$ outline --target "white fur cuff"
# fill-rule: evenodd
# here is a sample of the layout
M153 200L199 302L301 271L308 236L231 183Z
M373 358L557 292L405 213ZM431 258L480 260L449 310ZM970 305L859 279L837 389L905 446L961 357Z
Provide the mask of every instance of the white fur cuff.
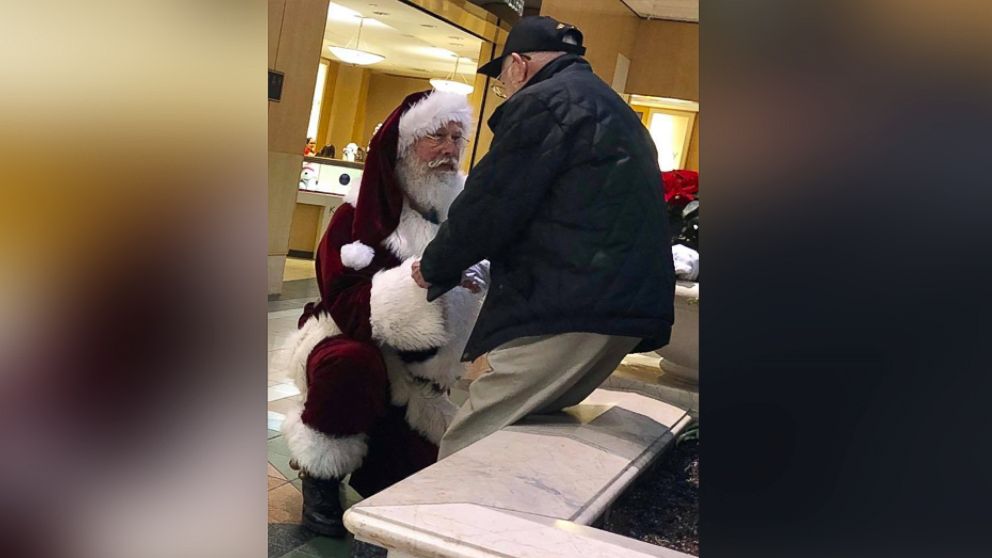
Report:
M342 333L328 312L322 312L312 317L299 329L290 336L282 347L284 356L273 361L272 369L293 380L301 393L306 394L308 389L306 371L306 364L312 350L323 340Z
M324 479L335 478L339 479L356 470L360 467L368 451L366 434L349 436L335 437L324 434L304 424L301 419L301 407L288 413L282 427L288 446L293 456L304 470L315 477Z
M340 252L342 264L352 269L359 270L363 269L370 264L375 254L374 249L358 241L342 246Z
M413 389L407 404L406 421L414 429L436 445L440 444L441 439L459 409L446 395L434 393L429 386L420 385Z
M373 277L370 300L370 319L373 337L378 341L396 349L405 351L424 350L445 345L448 340L445 325L443 306L438 300L432 303L426 302L427 291L416 284L411 275L412 258L407 260L397 267L379 272Z

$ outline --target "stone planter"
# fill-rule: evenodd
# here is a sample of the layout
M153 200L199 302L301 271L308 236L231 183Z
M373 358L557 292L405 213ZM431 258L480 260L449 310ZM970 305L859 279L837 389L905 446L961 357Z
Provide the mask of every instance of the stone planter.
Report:
M675 300L675 320L669 344L655 353L662 357L659 364L663 374L663 378L694 386L698 386L699 352L699 283L680 281L676 283Z

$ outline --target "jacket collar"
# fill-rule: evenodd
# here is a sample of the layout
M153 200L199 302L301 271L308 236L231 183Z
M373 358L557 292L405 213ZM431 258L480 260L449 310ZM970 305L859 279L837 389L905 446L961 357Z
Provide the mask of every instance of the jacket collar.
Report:
M516 93L497 108L487 122L490 129L494 131L502 117L503 108L522 92L525 89L535 84L546 80L568 68L575 66L579 69L591 71L591 67L589 63L579 55L575 54L565 54L548 63L536 74Z

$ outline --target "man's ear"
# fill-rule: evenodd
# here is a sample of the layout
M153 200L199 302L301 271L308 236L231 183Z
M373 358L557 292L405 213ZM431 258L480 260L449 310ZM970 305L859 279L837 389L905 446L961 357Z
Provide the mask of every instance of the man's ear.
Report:
M518 66L518 64L522 59L518 53L512 53L510 56L510 64L508 69L508 73L512 67Z

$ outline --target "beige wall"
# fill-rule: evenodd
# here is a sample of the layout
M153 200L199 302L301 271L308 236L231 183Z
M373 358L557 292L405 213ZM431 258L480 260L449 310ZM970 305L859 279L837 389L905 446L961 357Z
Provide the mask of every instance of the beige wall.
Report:
M476 121L477 128L470 143L467 148L462 170L466 172L481 160L488 151L492 141L493 135L487 124L490 117L503 100L496 96L491 90L492 80L481 74L476 74L474 85L475 89L469 99L474 112L477 116ZM508 34L505 30L499 30L495 35L493 43L483 43L480 48L479 61L480 67L502 53Z
M289 249L306 252L315 252L318 239L318 233L323 234L318 230L324 207L320 206L298 203L295 206L290 234Z
M404 77L385 74L373 74L370 80L365 108L365 120L361 136L366 146L377 123L383 121L392 111L396 109L405 97L412 93L432 89L429 81L425 79Z
M338 66L335 87L332 94L324 104L325 110L329 108L329 117L327 134L320 145L329 143L334 145L336 149L336 156L340 159L343 148L349 143L353 142L361 144L362 139L355 134L356 126L362 118L361 112L365 104L364 96L367 94L370 76L369 70L354 66L343 64Z
M694 123L687 155L686 168L695 171L699 172L699 115L697 114Z
M280 292L302 162L302 153L305 146L307 125L311 109L325 21L327 16L328 0L269 0L269 31L268 68L283 72L285 76L281 102L268 102L268 258L267 263L269 294L275 294Z
M328 136L331 112L330 107L337 81L338 71L341 65L337 62L325 59L327 66L327 71L318 122L318 130L316 139L318 151L323 148L326 143L325 141Z
M585 57L590 63L594 71L607 83L612 83L618 52L633 60L635 51L635 41L641 20L619 0L543 0L541 7L541 14L578 27L583 33L583 41L588 50Z
M699 101L699 25L695 23L678 22L657 20L642 20L636 32L636 40L627 85L627 93L692 100Z
M626 93L699 101L698 71L699 67L699 25L695 23L640 19L619 0L543 0L541 13L577 26L582 30L587 51L585 56L597 74L608 83L612 84L618 52L631 60L625 89ZM697 115L688 149L686 168L699 171L699 120Z
M635 48L627 83L627 93L699 101L699 25L694 23L653 20L642 20L637 31ZM697 114L689 144L686 165L687 169L699 171L699 115Z
M699 25L695 23L640 19L619 0L543 0L540 13L577 26L583 33L587 52L585 56L597 74L608 83L612 83L618 53L627 56L631 61L625 93L678 98L698 101Z

